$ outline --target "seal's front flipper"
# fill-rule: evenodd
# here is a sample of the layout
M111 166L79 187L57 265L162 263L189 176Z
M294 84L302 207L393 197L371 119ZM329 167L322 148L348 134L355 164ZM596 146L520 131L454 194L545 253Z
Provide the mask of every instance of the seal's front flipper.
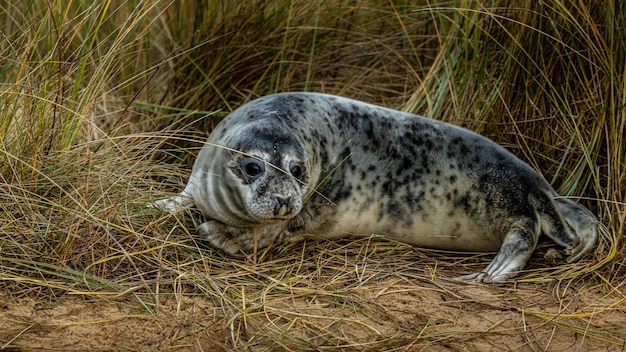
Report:
M237 257L245 256L245 249L241 247L237 240L243 233L241 228L230 227L218 221L212 220L203 223L198 226L197 230L202 239L208 241L211 246L228 254Z
M537 222L529 218L522 218L511 225L510 229L506 235L499 251L493 260L482 272L467 275L459 277L460 280L487 283L503 281L515 276L523 268L530 257L536 245L539 230Z
M282 242L291 235L285 230L286 226L283 222L275 224L261 225L253 227L234 227L215 220L210 220L199 225L197 230L202 239L208 241L210 245L231 255L236 256L251 254L258 250L266 247L275 242Z

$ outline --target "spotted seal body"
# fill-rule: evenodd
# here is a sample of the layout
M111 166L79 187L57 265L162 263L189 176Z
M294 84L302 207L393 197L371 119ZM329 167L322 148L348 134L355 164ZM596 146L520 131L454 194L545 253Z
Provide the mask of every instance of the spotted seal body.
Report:
M597 240L597 220L589 210L569 200L560 197L536 171L497 144L477 134L453 125L337 96L313 93L283 93L264 97L245 104L233 112L216 127L199 153L186 188L179 196L157 201L155 206L172 212L194 201L210 220L200 225L197 231L214 246L230 253L250 252L276 241L299 240L305 235L329 238L360 234L366 235L377 234L420 247L465 251L498 251L497 255L483 272L468 275L463 278L486 282L505 280L523 268L535 247L541 232L569 251L568 262L576 261L595 247Z

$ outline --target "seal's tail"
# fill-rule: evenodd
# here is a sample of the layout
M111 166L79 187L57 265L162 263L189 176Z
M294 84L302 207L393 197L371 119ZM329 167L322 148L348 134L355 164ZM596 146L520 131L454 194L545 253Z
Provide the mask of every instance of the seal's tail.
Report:
M598 222L595 216L587 208L568 199L562 198L552 198L550 202L552 206L539 201L537 208L540 218L542 232L544 233L558 244L565 247L568 255L566 262L571 263L580 260L584 255L594 249L598 240ZM546 194L548 198L552 197Z

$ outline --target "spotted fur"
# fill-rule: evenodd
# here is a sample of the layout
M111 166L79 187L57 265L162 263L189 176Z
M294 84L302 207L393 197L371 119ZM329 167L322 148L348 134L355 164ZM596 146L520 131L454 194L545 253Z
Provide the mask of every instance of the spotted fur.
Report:
M570 253L568 261L578 260L595 247L597 240L597 220L589 210L569 200L560 197L536 171L496 143L463 128L426 118L340 97L314 93L282 93L268 96L249 102L233 112L215 128L197 158L188 185L179 196L157 201L156 206L171 212L194 201L209 219L197 229L212 245L229 253L246 253L274 242L299 240L305 235L330 238L362 234L377 234L420 247L465 251L498 251L496 257L483 272L468 275L463 278L484 282L506 280L523 268L535 247L540 233L545 234Z

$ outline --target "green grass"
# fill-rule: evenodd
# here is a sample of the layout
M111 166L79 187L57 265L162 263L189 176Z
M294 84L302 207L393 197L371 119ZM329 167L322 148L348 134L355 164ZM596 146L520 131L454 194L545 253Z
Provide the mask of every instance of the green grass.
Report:
M310 244L276 249L261 263L241 263L222 256L194 240L195 216L167 216L145 207L146 203L183 187L195 154L211 128L227 113L249 99L278 91L307 90L343 95L456 123L493 138L539 170L562 195L577 199L597 214L606 230L595 256L555 270L536 261L519 282L581 282L603 286L608 292L624 283L624 247L621 240L626 230L626 15L613 0L589 4L560 0L547 3L507 1L446 2L326 1L73 1L11 1L0 4L0 249L0 282L12 296L46 299L72 293L98 299L130 299L152 313L161 295L202 295L218 304L236 347L277 343L286 348L315 349L336 345L369 348L412 345L397 331L384 331L371 321L393 321L381 308L354 297L357 288L392 277L425 280L439 276L438 266L424 278L422 268L436 264L405 246L380 243L377 253L368 253L369 242ZM434 254L446 274L454 276L456 264L481 267L481 259ZM329 321L375 332L378 339L326 334ZM292 296L300 304L315 302L321 307L336 307L325 316L322 308L311 313L283 302ZM428 335L429 324L413 330L416 341L440 341L441 336ZM356 270L363 262L373 269ZM354 315L373 319L353 320ZM266 329L267 318L275 324Z

